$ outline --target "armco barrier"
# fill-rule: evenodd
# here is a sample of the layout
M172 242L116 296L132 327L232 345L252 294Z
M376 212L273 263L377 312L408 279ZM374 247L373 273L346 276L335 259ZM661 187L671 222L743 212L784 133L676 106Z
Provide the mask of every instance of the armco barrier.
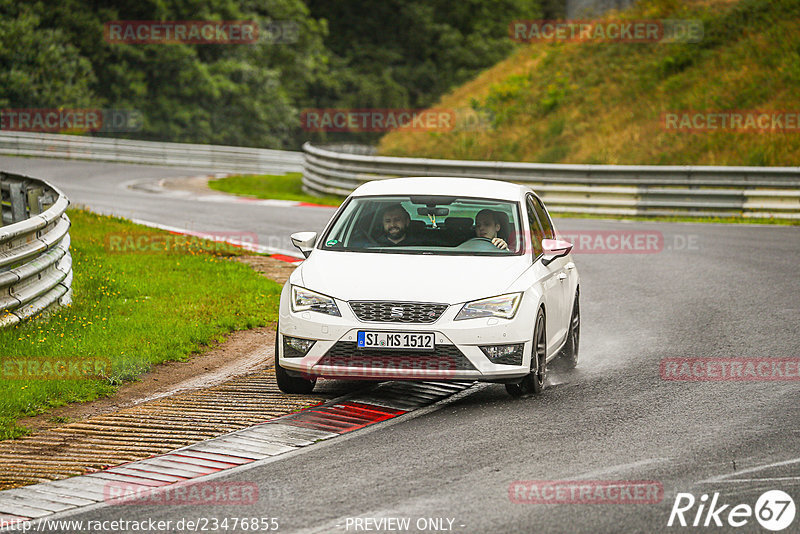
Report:
M15 324L59 303L66 304L71 300L72 262L69 250L70 242L69 230L70 222L65 212L69 201L59 190L40 180L19 175L0 172L0 328Z
M302 152L144 141L22 132L0 132L0 154L55 157L176 166L223 172L263 173L303 171L303 187L308 193L346 195L360 184L370 180L402 176L454 176L496 179L529 184L543 197L551 211L606 215L651 215L800 218L800 167L633 166L611 165L573 165L449 160L375 156L373 148L359 145L342 145L331 148L316 147L306 143Z
M319 195L346 195L365 181L395 177L424 176L446 176L497 179L529 185L542 196L550 211L605 215L712 216L731 217L800 218L800 167L646 166L551 164L472 161L376 156L368 147L352 146L319 147L306 143L303 147L304 156L303 187L307 193Z
M204 169L218 172L267 173L301 172L302 168L302 153L298 152L240 147L142 141L84 136L4 131L0 135L0 154L47 157L146 164Z

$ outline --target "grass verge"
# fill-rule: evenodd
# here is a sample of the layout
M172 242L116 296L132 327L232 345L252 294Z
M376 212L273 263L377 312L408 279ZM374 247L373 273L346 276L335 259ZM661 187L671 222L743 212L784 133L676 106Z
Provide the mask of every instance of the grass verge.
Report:
M703 22L703 38L697 43L537 42L520 46L510 57L442 97L435 109L472 109L486 121L479 128L458 127L448 132L393 131L381 138L379 151L381 155L480 160L527 161L547 163L795 166L800 156L800 137L796 128L764 127L741 131L718 124L706 130L668 128L664 114L690 115L696 112L765 111L797 113L800 91L800 4L795 0L709 0L690 2L671 0L641 0L625 11L606 15L605 20L683 19Z
M267 199L291 200L333 206L339 206L344 199L337 197L320 197L309 195L302 190L302 175L298 173L289 173L285 175L236 175L216 180L209 181L208 185L212 189L232 194Z
M154 364L174 360L184 360L190 354L222 341L228 332L266 325L276 320L281 286L259 275L246 265L231 261L226 257L243 253L239 249L222 244L175 236L118 219L79 210L70 210L74 276L72 305L56 311L47 318L28 322L0 331L2 370L0 374L0 440L24 435L27 431L15 424L17 419L42 413L51 408L72 402L87 401L112 394L122 382L134 380ZM19 363L70 358L92 358L111 362L109 368L82 379L9 379L9 370Z

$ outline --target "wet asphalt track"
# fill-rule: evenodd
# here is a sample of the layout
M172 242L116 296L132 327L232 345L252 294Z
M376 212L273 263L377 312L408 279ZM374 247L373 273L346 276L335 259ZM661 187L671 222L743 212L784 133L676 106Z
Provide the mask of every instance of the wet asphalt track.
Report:
M501 385L479 385L438 407L244 469L228 472L216 480L254 482L260 487L261 501L250 506L122 506L100 507L70 514L69 519L179 520L183 518L277 517L281 532L366 532L354 528L352 518L411 518L411 532L420 518L450 518L454 532L765 532L752 517L744 528L666 527L676 493L720 493L720 504L751 504L767 489L783 489L800 505L800 382L676 382L661 380L658 363L665 357L800 357L800 228L792 227L599 221L586 219L555 220L561 231L654 231L663 233L664 250L649 254L575 254L582 281L581 365L574 372L551 371L551 386L542 397L510 399ZM199 174L180 169L39 159L1 157L0 168L51 180L75 202L101 211L199 231L255 231L262 241L288 248L288 232L320 229L333 212L329 209L268 207L194 201L128 189L129 182ZM509 486L517 480L574 480L657 480L664 488L664 499L658 504L518 504L509 499ZM800 513L784 532L800 532ZM685 517L693 521L697 505Z

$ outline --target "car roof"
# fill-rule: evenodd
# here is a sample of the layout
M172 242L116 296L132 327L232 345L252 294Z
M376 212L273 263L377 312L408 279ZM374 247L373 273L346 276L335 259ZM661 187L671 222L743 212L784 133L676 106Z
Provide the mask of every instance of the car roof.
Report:
M518 201L524 192L531 191L528 187L518 184L496 180L467 178L443 177L414 177L410 178L397 178L371 181L360 186L353 192L351 196L398 195L455 195L469 197L486 198Z

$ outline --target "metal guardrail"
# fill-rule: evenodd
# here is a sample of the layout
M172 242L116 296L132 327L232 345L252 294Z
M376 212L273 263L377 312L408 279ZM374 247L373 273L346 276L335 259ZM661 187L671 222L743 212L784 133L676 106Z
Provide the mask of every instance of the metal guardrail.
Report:
M83 136L6 131L0 133L0 154L49 157L146 164L205 169L220 172L265 173L301 172L303 157L301 152L225 146L154 142Z
M59 190L43 181L24 176L0 172L0 329L32 317L56 304L69 304L72 294L71 287L73 275L69 232L70 222L65 210L70 202Z
M377 156L367 148L342 145L333 147L319 147L306 143L303 147L304 156L303 189L308 193L316 195L347 195L365 181L395 177L428 176L468 177L500 180L528 184L542 197L552 212L606 215L618 215L777 218L800 219L800 167L650 166L549 164L452 160Z

